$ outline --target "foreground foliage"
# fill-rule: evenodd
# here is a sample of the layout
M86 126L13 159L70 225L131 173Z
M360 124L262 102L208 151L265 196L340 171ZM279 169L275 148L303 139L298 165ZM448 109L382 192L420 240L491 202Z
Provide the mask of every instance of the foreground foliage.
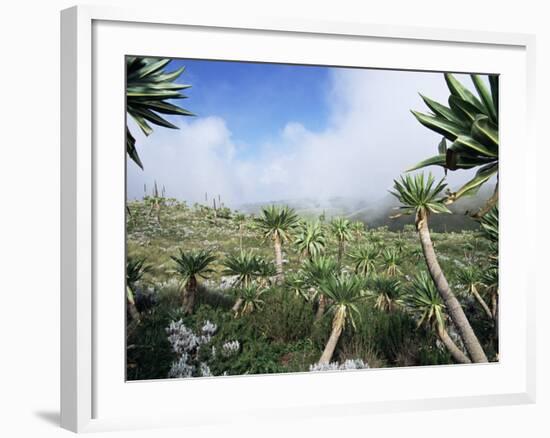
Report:
M444 77L451 94L448 99L448 107L425 96L421 96L431 113L427 114L416 111L411 111L417 120L427 128L444 136L438 147L438 154L427 159L415 165L410 171L432 165L441 166L450 171L475 168L477 171L473 178L457 190L448 194L446 202L451 203L463 196L475 194L482 185L498 174L499 148L499 127L498 116L499 94L499 82L498 75L489 75L490 90L487 88L481 76L474 74L470 75L478 96L471 92L451 74L447 73ZM494 192L482 210L477 215L482 216L498 202L498 182ZM452 142L448 148L447 141Z
M385 229L365 229L348 241L339 266L339 237L332 232L330 223L318 225L325 240L324 254L307 257L296 244L281 246L281 259L285 274L284 281L278 283L273 240L265 241L265 232L254 217L231 212L223 217L213 214L212 209L198 204L192 207L168 198L161 212L162 227L149 213L150 208L143 200L127 204L132 214L128 219L128 251L132 260L145 260L146 269L132 286L141 321L127 333L127 375L130 380L186 376L233 375L351 368L361 362L369 368L459 363L461 358L449 349L447 338L433 321L439 319L450 339L463 354L467 354L459 332L444 303L436 294L431 314L438 313L439 317L422 317L425 310L409 299L427 287L410 288L417 273L426 271L426 264L414 226L393 233ZM491 360L496 359L498 341L494 324L463 283L459 273L470 266L479 266L485 274L498 266L492 242L487 233L495 227L494 221L479 230L456 233L430 233L441 268L454 288L482 346ZM185 361L168 340L167 327L179 322L196 337L204 336L202 329L206 320L217 327L208 342L189 352ZM497 280L482 276L477 287L491 309L491 292L498 296ZM182 305L192 271L196 277L194 309ZM388 275L384 250L398 254L396 275ZM318 365L334 332L329 365ZM300 226L289 227L286 243L300 234Z

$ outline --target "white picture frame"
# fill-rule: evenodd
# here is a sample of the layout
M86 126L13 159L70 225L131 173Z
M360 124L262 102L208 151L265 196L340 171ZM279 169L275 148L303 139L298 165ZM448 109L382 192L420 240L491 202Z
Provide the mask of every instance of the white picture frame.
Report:
M530 265L518 255L536 245L535 209L512 208L510 201L534 204L536 173L526 166L525 155L536 153L532 124L534 116L534 37L530 35L348 23L246 17L236 12L233 16L199 15L187 7L184 12L155 10L142 11L105 7L78 6L62 11L61 16L61 254L61 427L77 432L222 423L238 418L273 419L426 409L532 403L535 399L534 283ZM124 73L122 54L217 58L350 65L350 48L371 50L372 59L355 61L359 66L501 73L502 119L515 122L502 125L501 196L501 307L501 359L498 364L357 371L345 373L325 373L141 382L122 382L124 301L122 292L117 295L123 268L124 202L124 167L120 167L125 155L124 141L120 141L120 151L111 146L124 137L124 118L122 84ZM162 38L182 32L194 41L193 52L162 44ZM457 380L455 385L426 388L424 382L431 377ZM183 388L198 401L193 408L181 400L175 407L174 402ZM137 398L156 401L141 412L131 403ZM391 379L394 385L384 394L376 383ZM206 412L200 405L216 392L216 399ZM523 224L522 237L511 231ZM349 391L366 384L370 391ZM106 81L105 72L113 72L112 80ZM225 47L211 41L228 41ZM514 263L514 272L505 270Z

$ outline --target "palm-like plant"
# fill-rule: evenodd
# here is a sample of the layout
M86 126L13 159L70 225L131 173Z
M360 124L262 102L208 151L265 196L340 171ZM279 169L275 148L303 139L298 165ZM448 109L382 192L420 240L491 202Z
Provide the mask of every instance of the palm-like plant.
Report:
M321 255L305 261L302 265L302 271L309 284L312 286L318 286L324 280L338 272L339 268L337 263L334 258L326 255Z
M265 301L261 298L266 291L266 289L262 289L257 285L255 283L251 283L236 290L237 300L241 300L242 306L240 312L237 311L241 316L247 314L252 313L253 311L261 309Z
M345 249L346 242L352 239L352 229L351 222L347 219L340 217L335 217L331 222L331 230L338 242L338 263L341 264Z
M498 245L498 206L495 205L493 208L482 217L479 222L481 229L481 234L487 239L491 242L491 250L495 253L493 256L493 261L497 261Z
M356 329L355 318L360 318L360 312L357 304L365 298L363 293L364 285L364 280L361 276L346 274L340 274L328 278L321 283L320 288L322 293L331 299L331 303L328 308L328 312L333 314L332 329L331 333L324 350L319 360L318 364L326 364L330 363L340 336L347 323L350 323L353 328Z
M400 252L395 248L387 248L382 252L382 256L384 264L386 274L389 276L395 276L401 272L399 268L399 264L401 261Z
M415 276L407 290L407 295L405 299L406 304L411 311L418 315L418 326L424 325L434 330L438 337L448 350L456 361L460 363L470 363L470 360L455 343L450 336L446 328L446 322L447 318L445 306L440 296L435 288L432 280L427 273L422 271Z
M339 265L333 258L326 256L318 256L304 262L302 266L302 271L306 282L314 292L314 296L318 296L318 305L315 320L318 321L324 314L326 306L326 299L324 294L320 290L320 284L327 279L336 274L339 270Z
M258 275L259 261L259 257L251 251L242 251L238 253L226 256L222 263L224 267L223 274L226 275L236 276L235 286L248 286L254 277Z
M245 288L252 282L253 278L259 275L259 257L251 252L247 252L241 251L240 253L228 255L221 264L224 266L223 274L227 275L236 276L235 286ZM232 309L233 311L237 312L244 301L239 297L238 297Z
M297 249L303 256L310 259L311 258L321 254L325 248L326 242L323 229L319 222L307 222L299 227L299 230L294 242Z
M258 282L260 287L266 287L270 284L272 276L273 278L276 274L276 270L273 263L267 261L262 258L258 257L257 262L257 272Z
M494 206L490 211L481 218L480 222L482 233L490 242L490 248L493 253L489 258L490 262L488 269L485 270L482 276L482 282L486 287L487 291L490 295L491 299L491 312L497 330L498 332L498 293L499 289L498 280L499 276L498 267L498 252L499 230L499 213L498 206Z
M143 258L138 259L128 256L126 262L126 299L128 311L132 319L137 322L140 320L140 315L135 302L135 286L142 278L145 273L150 271L151 266L145 264L145 259Z
M154 131L149 123L173 129L179 128L158 114L189 116L193 114L186 110L169 102L169 100L186 98L179 92L191 86L174 82L184 71L184 67L168 73L164 69L171 60L167 59L137 57L127 56L126 61L126 110L145 135L149 135ZM126 130L126 147L128 155L142 170L143 166L136 149L136 142L127 125Z
M421 260L423 257L423 251L421 246L414 246L408 253L411 258L417 262Z
M380 247L384 239L383 238L381 234L377 231L371 229L369 233L368 234L368 239L367 239L369 243L370 244L376 247Z
M294 211L288 207L280 207L272 205L267 207L262 208L261 216L255 219L255 223L258 229L262 232L264 239L268 239L273 242L275 254L275 262L278 280L280 283L283 279L283 270L282 245L287 241L291 240L291 234L297 225L298 221L298 217Z
M449 195L447 202L452 202L464 195L474 193L493 176L498 174L499 141L498 112L498 98L499 92L498 75L489 75L490 91L485 85L481 76L472 74L471 78L477 92L478 96L474 95L451 74L445 74L444 77L451 94L448 99L449 107L434 101L425 96L421 96L425 103L433 113L427 114L411 111L419 122L431 130L444 136L438 148L438 154L415 165L411 170L433 165L443 166L446 170L469 169L474 168L478 169L474 177L455 192ZM486 213L498 200L498 182L497 187L485 207L478 213L479 217ZM453 143L447 148L447 140Z
M426 179L422 173L414 176L407 175L399 180L394 180L394 190L390 192L402 203L401 214L415 214L415 222L427 267L430 274L445 305L450 316L458 329L470 356L474 362L487 362L487 357L464 312L459 302L449 286L448 282L440 266L435 252L428 225L428 221L431 214L450 213L440 196L446 185L443 179L436 184L434 178L431 174Z
M404 238L402 236L401 238L401 233L399 233L399 237L393 241L393 245L396 250L401 254L405 251L407 244Z
M494 266L490 266L489 268L484 271L481 277L481 283L486 287L486 293L488 293L491 298L491 312L492 318L494 322L498 333L498 307L499 285L499 275L498 268Z
M367 283L368 293L373 300L374 298L374 307L382 311L391 313L403 304L401 283L397 280L386 275L378 275L371 278Z
M472 295L477 301L489 318L493 320L493 316L487 304L480 294L478 288L481 283L481 273L479 269L474 266L468 266L459 270L456 275L458 281L465 289L467 293Z
M309 301L311 297L309 293L310 287L305 277L301 271L296 273L291 273L285 276L285 281L284 283L285 287L296 295L302 297L305 301Z
M379 249L373 245L363 245L358 248L354 251L349 254L350 257L355 267L355 272L364 276L368 276L370 274L375 272L376 266L376 262L379 255Z
M351 227L352 230L355 235L356 239L361 239L366 231L366 225L364 222L360 221L354 221L356 222L352 222Z
M198 283L198 277L206 279L214 271L210 266L217 258L208 250L202 250L198 252L184 253L180 248L178 256L170 256L176 265L176 271L181 278L180 283L180 292L182 295L182 307L185 313L193 313Z

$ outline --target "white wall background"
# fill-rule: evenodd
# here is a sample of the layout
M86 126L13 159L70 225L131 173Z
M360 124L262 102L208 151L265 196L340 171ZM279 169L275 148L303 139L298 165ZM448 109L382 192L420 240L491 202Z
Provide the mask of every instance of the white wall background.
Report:
M59 377L59 162L59 9L74 5L72 0L28 1L4 2L0 16L0 121L0 189L0 435L7 437L47 437L68 436L69 432L58 429ZM535 161L541 187L539 198L539 254L530 256L543 275L548 266L548 232L543 228L543 213L547 212L544 182L550 146L543 134L550 118L548 81L550 77L550 35L549 16L542 1L505 2L496 0L466 0L447 2L439 0L338 1L282 0L264 2L241 0L213 1L128 1L94 1L98 4L118 4L151 7L200 8L219 12L240 10L248 14L344 21L358 21L454 28L537 33L537 115L539 154ZM439 434L446 438L469 436L549 436L550 388L548 376L550 333L547 312L550 300L541 274L538 289L538 400L537 405L355 417L315 419L299 422L283 422L260 428L257 424L236 424L219 430L214 428L112 433L106 436L118 437L133 436L169 437L189 434L195 436L347 436L427 436Z

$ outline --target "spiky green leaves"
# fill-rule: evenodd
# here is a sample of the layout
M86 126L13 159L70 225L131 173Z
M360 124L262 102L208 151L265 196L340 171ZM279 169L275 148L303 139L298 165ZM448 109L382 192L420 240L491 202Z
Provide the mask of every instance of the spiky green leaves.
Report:
M181 288L192 278L199 276L206 279L214 270L209 266L217 259L210 250L201 250L197 252L191 252L185 253L180 248L178 256L171 256L171 258L176 264L175 270L182 278Z
M263 207L261 213L260 217L256 218L254 222L256 226L262 233L265 239L269 239L273 240L278 237L282 243L291 239L291 232L295 229L298 224L299 219L294 210L286 206L283 207L272 205L267 207Z
M499 211L498 206L495 206L486 214L481 218L480 223L482 232L485 237L494 243L498 243L499 235Z
M249 314L256 310L258 310L262 308L264 304L262 297L266 292L266 289L262 289L257 285L253 283L234 290L235 295L238 299L242 300L242 306L240 310L241 315Z
M309 258L320 255L324 250L326 245L326 241L323 228L319 222L307 222L298 227L298 233L294 241L296 247L300 253Z
M128 255L126 263L126 278L127 286L133 290L136 283L142 279L143 275L151 270L151 266L145 264L145 258L134 258Z
M236 284L240 286L248 286L255 277L274 275L274 269L271 263L266 262L258 256L251 252L240 251L240 253L228 255L223 261L222 263L225 268L223 272L226 275L236 276L237 278Z
M482 273L477 266L467 266L460 269L456 272L456 279L459 285L461 285L469 293L473 293L473 291L477 291L477 287L481 284L481 279Z
M490 90L486 86L480 75L471 74L471 78L478 95L472 93L451 74L445 74L445 80L451 93L448 100L449 107L420 95L431 112L427 114L415 111L411 111L418 121L427 128L442 135L443 139L438 148L438 154L416 164L409 171L433 165L437 165L449 170L479 168L475 176L467 183L449 197L449 201L454 201L462 196L475 193L485 182L498 173L499 140L498 133L498 76L489 76ZM447 147L446 141L450 141L451 145Z
M321 282L319 287L321 292L331 300L327 313L330 312L336 313L342 320L344 327L349 321L354 329L356 326L355 319L360 317L360 313L358 303L365 299L364 288L365 290L365 283L364 278L353 274L349 274L341 273L342 274L330 276Z
M442 178L437 184L431 172L426 179L424 173L420 173L413 175L408 174L400 177L400 180L394 180L394 189L389 192L398 199L402 204L400 208L401 212L393 217L397 217L406 214L420 213L425 214L433 213L437 214L442 213L451 213L444 203L442 193L447 186Z
M127 76L126 89L126 111L133 119L145 135L150 135L153 131L151 124L173 129L178 128L159 114L189 116L194 114L168 101L174 99L182 99L186 97L179 92L191 86L174 82L184 71L184 67L168 73L163 69L169 64L170 59L147 58L141 57L126 57ZM135 138L127 127L126 132L126 144L128 156L140 167L144 168L135 146Z
M349 254L355 268L355 272L362 275L367 276L375 272L376 266L376 262L379 255L379 251L377 247L373 245L365 245L361 246L354 251Z
M482 275L482 283L486 285L490 289L495 291L498 290L498 267L498 252L499 230L499 210L497 206L495 206L486 214L480 219L481 231L483 236L487 238L491 243L491 249L494 253L490 257L490 263L488 269L485 270Z
M375 275L370 278L367 283L368 296L373 299L375 308L385 312L391 312L403 304L402 294L402 289L401 284L398 280L387 275Z
M310 287L318 287L321 282L336 274L339 270L338 264L334 258L327 256L317 256L304 262L302 266L302 270L305 280Z
M418 326L425 325L435 328L444 328L446 319L445 306L440 296L435 287L432 279L426 272L421 271L413 278L406 290L405 303L409 309L418 315Z
M391 247L386 249L382 252L382 256L386 275L391 276L395 276L400 272L399 265L401 261L400 251L396 248L391 248Z
M301 297L308 302L311 298L309 291L310 287L303 272L299 272L297 273L291 273L286 275L284 282L285 287L296 295Z
M342 217L336 217L331 221L330 226L332 232L339 242L344 242L348 241L352 239L352 230L353 228L351 223L349 220Z

